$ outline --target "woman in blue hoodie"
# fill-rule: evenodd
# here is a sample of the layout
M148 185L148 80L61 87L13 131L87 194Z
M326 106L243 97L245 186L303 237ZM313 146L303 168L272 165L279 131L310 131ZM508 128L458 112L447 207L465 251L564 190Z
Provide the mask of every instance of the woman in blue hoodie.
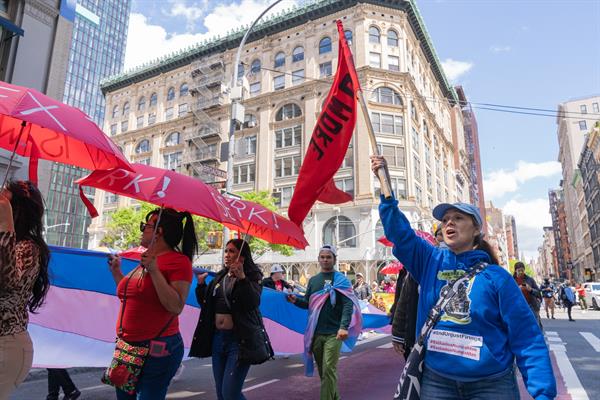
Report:
M382 197L379 210L386 237L394 244L393 253L403 264L420 285L416 333L420 332L429 312L439 298L442 288L450 282L465 274L466 270L481 262L488 263L487 267L462 287L446 308L441 318L427 338L421 389L421 399L519 399L519 392L515 377L514 365L515 359L530 394L535 399L553 399L556 395L556 384L547 347L535 318L511 275L500 266L492 248L483 238L481 217L477 208L466 203L441 204L434 208L433 216L441 222L446 249L436 248L416 235L406 217L399 209L396 198L386 199ZM371 165L374 172L386 164L382 156L371 156Z

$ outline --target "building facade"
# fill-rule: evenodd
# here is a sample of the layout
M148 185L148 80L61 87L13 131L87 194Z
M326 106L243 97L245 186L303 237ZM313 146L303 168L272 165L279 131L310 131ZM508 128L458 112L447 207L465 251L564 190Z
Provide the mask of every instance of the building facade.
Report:
M557 257L556 268L556 277L565 279L570 277L570 268L572 268L571 253L571 247L569 243L569 233L568 231L564 197L564 189L549 190L549 209L552 220L553 235L555 242L555 249Z
M68 63L63 102L78 108L83 111L101 126L104 119L105 107L105 100L99 85L101 79L121 72L123 68L131 0L78 0L76 5L71 46L68 57ZM91 222L89 214L79 197L78 186L72 183L90 172L83 169L56 163L51 163L51 177L48 187L44 191L47 207L47 241L51 244L81 248L88 248L88 228ZM85 189L88 196L93 199L93 190Z
M538 249L539 255L536 272L538 276L543 278L548 277L558 278L559 276L558 268L556 264L556 241L554 237L554 231L553 227L543 227L543 243Z
M507 246L507 254L509 260L514 259L518 259L519 257L518 238L517 240L516 222L514 216L510 215L505 215L505 223Z
M570 272L573 279L582 280L585 270L593 269L593 257L591 253L589 235L589 226L587 222L587 213L583 212L585 208L583 204L584 195L580 172L577 165L585 142L585 137L599 119L600 109L600 96L595 96L573 100L559 104L557 120L557 132L559 144L559 153L558 160L562 166L565 211L568 231L572 265L567 264L567 268Z
M448 84L414 2L376 1L336 1L326 0L299 8L258 25L243 50L239 76L246 89L244 122L236 129L233 186L235 192L267 190L272 193L282 213L286 214L310 136L330 87L337 63L337 18L343 21L359 77L364 90L381 153L387 158L394 190L403 210L416 228L432 231L431 208L441 202L468 201L470 180L466 172L457 167L456 155L467 160L461 112L453 88ZM221 186L225 178L230 103L224 82L230 81L235 53L244 31L240 30L224 38L207 42L105 81L102 86L107 102L107 116L104 127L130 160L179 171ZM291 279L302 281L317 271L317 253L323 243L332 243L339 248L339 268L350 276L360 271L374 280L378 270L390 257L390 251L376 241L384 233L378 216L379 184L370 171L369 143L364 119L359 115L354 136L344 161L335 178L337 186L354 196L354 201L335 206L317 203L304 221L304 231L311 246L289 257L268 253L260 258L264 268L274 262L282 263ZM132 204L130 200L97 191L94 204L102 215L90 226L91 248L100 246L106 221L117 208ZM220 265L220 251L200 257L199 262L209 265Z
M508 269L509 265L509 256L506 231L505 218L502 209L495 207L491 201L487 201L486 204L486 214L488 230L487 239L494 249L499 259L501 266Z

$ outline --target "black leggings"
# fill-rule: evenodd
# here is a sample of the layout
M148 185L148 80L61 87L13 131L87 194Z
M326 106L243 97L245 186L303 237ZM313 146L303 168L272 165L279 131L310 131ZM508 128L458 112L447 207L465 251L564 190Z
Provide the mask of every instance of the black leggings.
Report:
M574 304L567 300L564 300L564 305L566 306L569 319L570 320L572 320L571 312L573 305Z
M70 394L77 389L76 388L68 373L66 369L62 369L48 368L48 399L53 399L58 398L59 394L61 387L66 395Z

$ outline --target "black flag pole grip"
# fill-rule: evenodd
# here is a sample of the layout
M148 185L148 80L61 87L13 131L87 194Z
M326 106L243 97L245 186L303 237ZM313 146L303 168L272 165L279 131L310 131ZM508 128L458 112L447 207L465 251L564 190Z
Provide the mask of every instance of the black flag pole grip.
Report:
M367 107L362 90L357 91L358 100L361 106L362 113L364 117L366 124L373 153L375 155L379 156L380 154L373 127ZM387 163L385 166L380 168L375 172L380 182L381 189L382 193L386 199L392 198L392 191L390 182L391 182Z

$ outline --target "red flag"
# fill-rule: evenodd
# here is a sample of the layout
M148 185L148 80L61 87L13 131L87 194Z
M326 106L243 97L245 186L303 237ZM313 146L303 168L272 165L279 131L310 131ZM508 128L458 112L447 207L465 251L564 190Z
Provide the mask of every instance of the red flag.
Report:
M300 170L295 190L288 211L289 219L302 228L302 223L314 203L318 200L332 204L338 204L352 200L352 196L338 189L335 185L333 178L343 162L352 136L356 121L357 101L356 94L360 87L354 66L351 52L346 41L342 23L338 19L337 24L339 36L338 64L335 78L314 130Z

